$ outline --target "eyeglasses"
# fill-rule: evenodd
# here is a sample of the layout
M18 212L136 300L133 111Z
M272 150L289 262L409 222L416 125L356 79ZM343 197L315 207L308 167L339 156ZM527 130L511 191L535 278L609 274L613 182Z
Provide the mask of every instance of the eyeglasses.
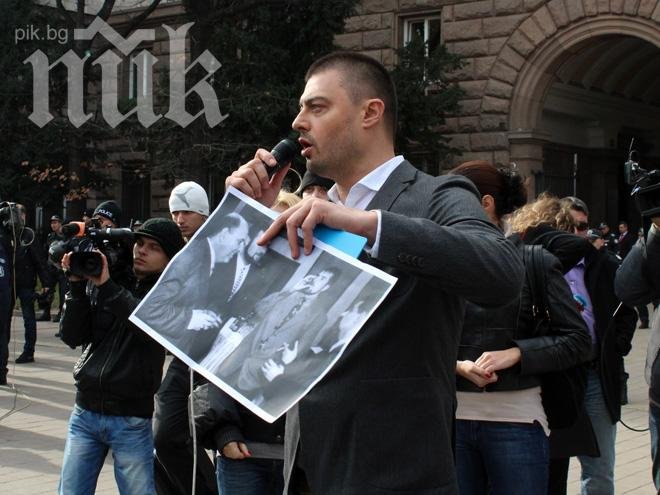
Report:
M576 226L576 229L579 231L584 231L588 230L589 226L587 222L578 222Z

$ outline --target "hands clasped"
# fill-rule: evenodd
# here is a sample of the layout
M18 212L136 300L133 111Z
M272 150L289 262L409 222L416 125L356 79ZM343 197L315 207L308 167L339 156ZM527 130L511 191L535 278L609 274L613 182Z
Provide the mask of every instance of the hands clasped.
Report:
M496 371L506 369L513 366L521 360L521 351L517 346L499 351L489 351L485 352L474 362L469 360L457 361L456 372L463 377L469 380L479 387L482 388L489 384L497 381L498 377Z
M187 329L196 331L207 330L211 328L222 326L222 321L221 317L211 310L193 310L189 324L188 323Z

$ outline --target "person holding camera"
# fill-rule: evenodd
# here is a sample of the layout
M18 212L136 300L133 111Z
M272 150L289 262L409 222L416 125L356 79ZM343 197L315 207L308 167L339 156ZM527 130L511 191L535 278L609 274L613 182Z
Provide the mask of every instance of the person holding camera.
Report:
M111 278L107 257L98 251L103 268L98 276L71 273L72 252L64 254L61 265L69 276L70 284L60 326L63 341L71 347L83 346L83 353L73 369L77 391L74 409L70 418L58 493L70 495L93 493L105 456L110 448L113 452L115 476L120 493L154 494L154 448L151 424L154 406L154 395L161 382L165 351L160 345L128 321L128 317L148 291L152 288L172 257L183 247L184 241L175 223L168 219L153 218L146 221L135 234L136 241L133 250L133 269L137 282L132 286L122 286Z
M646 242L641 241L634 245L617 272L615 282L615 291L624 303L637 306L646 305L660 297L660 216L654 216L652 220L652 225L647 234ZM655 311L652 320L650 337L648 345L645 372L645 377L649 387L649 429L651 437L651 450L653 462L652 473L655 486L660 492L660 458L659 454L660 438L660 361L658 357L660 353L660 312Z

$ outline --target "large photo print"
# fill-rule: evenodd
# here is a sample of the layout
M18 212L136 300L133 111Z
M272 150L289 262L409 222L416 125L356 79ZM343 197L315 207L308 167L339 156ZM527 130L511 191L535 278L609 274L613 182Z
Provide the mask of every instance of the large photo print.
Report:
M310 255L292 259L285 236L276 237L268 246L259 246L256 241L271 223L276 214L231 188L219 206L182 251L172 260L158 282L132 314L131 320L185 363L265 420L273 422L299 400L327 373L365 322L389 292L396 279L345 254L340 250L317 241Z

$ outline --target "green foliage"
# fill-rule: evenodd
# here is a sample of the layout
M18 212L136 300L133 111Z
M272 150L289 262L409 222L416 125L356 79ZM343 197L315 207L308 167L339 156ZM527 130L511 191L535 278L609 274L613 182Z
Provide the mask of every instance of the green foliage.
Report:
M446 74L461 67L461 59L456 55L449 53L444 45L440 44L427 56L427 47L419 38L415 38L402 49L397 50L398 63L391 73L397 88L399 108L398 129L396 145L398 153L404 154L416 165L432 173L438 173L438 166L443 160L457 151L447 145L447 139L439 133L446 114L456 113L462 92L458 86L447 82Z
M70 30L65 44L55 39L46 40L47 28L58 30L65 26L56 9L45 7L29 0L5 0L0 3L0 70L4 76L0 80L0 146L3 151L0 161L0 198L24 203L30 207L36 204L41 204L51 211L60 211L63 195L73 199L84 197L92 189L99 189L108 185L108 179L99 173L97 165L104 157L97 144L110 136L107 129L95 123L94 119L77 130L69 121L64 110L67 102L67 72L61 64L50 72L49 82L50 112L55 118L41 129L28 119L33 107L33 76L31 64L27 64L23 61L38 49L44 52L52 63L72 47ZM81 144L79 172L71 172L69 164L72 142L74 138ZM38 37L31 39L14 39L20 29L29 34L31 27L35 29Z
M158 176L181 177L190 172L191 166L201 167L220 177L228 174L242 163L252 158L257 147L274 145L291 131L291 123L297 112L298 100L303 88L305 71L314 59L335 49L333 45L334 35L342 30L344 19L353 12L358 0L297 0L260 2L256 1L237 2L229 0L206 1L190 0L185 5L195 25L199 45L192 48L195 55L207 48L223 65L213 76L214 88L218 96L220 111L229 117L215 128L209 129L205 121L199 119L184 130L174 128L169 122L157 122L148 133L149 148L154 152L154 166Z

